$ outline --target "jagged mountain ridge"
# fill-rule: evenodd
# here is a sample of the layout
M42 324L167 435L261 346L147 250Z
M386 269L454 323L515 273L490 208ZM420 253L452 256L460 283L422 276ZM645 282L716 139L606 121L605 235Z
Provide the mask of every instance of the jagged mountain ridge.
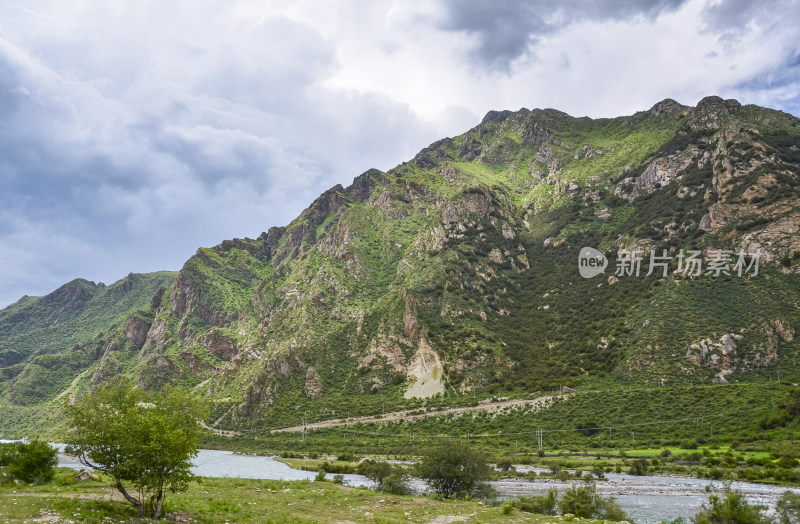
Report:
M15 404L29 404L50 400L65 389L78 373L82 373L93 365L101 355L98 345L113 333L128 324L133 314L149 307L153 296L159 289L171 285L177 274L169 271L147 274L131 274L110 286L81 279L73 280L45 297L25 297L0 312L0 392Z
M287 227L273 228L256 239L235 239L197 252L184 266L168 289L161 288L150 301L93 348L97 358L77 373L77 392L121 372L148 388L171 382L194 386L214 402L213 422L220 427L277 426L301 409L333 414L381 399L403 402L403 397L502 391L511 394L603 376L617 380L704 381L738 380L770 367L796 365L800 244L799 119L784 113L709 96L693 108L668 99L630 117L591 120L548 109L489 112L479 125L459 137L442 139L391 171L368 170L346 188L337 185L324 193ZM586 244L613 256L621 249L662 250L725 248L764 252L763 278L631 278L582 280L577 271L577 251ZM10 392L24 371L4 379Z

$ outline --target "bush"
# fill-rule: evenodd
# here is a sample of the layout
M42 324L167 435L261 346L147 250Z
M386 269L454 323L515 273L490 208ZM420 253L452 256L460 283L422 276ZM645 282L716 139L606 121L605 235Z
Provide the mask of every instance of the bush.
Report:
M16 456L17 444L0 444L0 467L4 467L11 463L12 457Z
M581 518L591 518L618 521L628 520L628 517L617 503L614 497L606 499L596 493L595 485L592 483L588 483L582 486L572 486L565 491L558 504L560 512L564 514L570 513Z
M616 521L628 521L628 517L622 508L617 504L616 500L613 496L603 501L602 514L597 518L601 518L605 520Z
M600 513L600 503L602 499L597 495L594 486L590 485L584 486L572 486L565 491L559 503L560 512L563 514L569 513L581 518L590 518L594 515Z
M642 476L647 474L649 466L648 460L645 458L641 458L632 462L629 470L629 474L638 476Z
M556 513L558 491L554 488L548 490L548 495L531 497L521 497L514 502L520 511L545 515L555 515Z
M715 493L709 494L708 505L704 504L699 512L691 521L695 524L767 524L772 521L763 514L764 507L760 506L750 505L740 492L732 490L727 483L723 489L722 497Z
M389 463L369 460L365 460L359 464L358 472L374 482L378 491L399 495L411 493L408 484L409 480L409 476L404 468Z
M470 495L479 496L489 492L489 487L486 481L490 475L490 469L485 457L474 452L467 442L460 440L454 440L440 443L432 448L423 458L418 467L418 475L429 483L436 493L447 499L455 495Z
M19 444L9 453L4 455L3 461L7 466L7 471L9 475L22 481L33 484L41 484L53 480L55 473L54 468L58 462L56 450L52 448L45 442L35 440L27 444Z
M501 471L506 471L504 472L510 471L513 469L513 465L511 460L509 459L502 459L497 463L496 467Z
M326 473L324 469L320 469L317 474L315 478L316 481L320 482L325 480Z

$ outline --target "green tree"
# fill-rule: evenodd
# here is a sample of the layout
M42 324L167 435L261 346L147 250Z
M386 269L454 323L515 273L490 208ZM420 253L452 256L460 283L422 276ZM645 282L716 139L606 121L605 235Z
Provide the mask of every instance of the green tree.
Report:
M6 464L8 475L31 484L39 484L51 481L54 477L54 468L58 462L56 450L50 447L48 443L39 440L35 440L27 444L18 444L1 460Z
M198 399L183 389L167 387L163 392L147 392L138 388L133 388L125 381L117 380L106 385L67 408L70 426L67 453L77 456L82 463L111 476L115 486L127 501L134 505L141 517L150 516L157 519L161 516L166 491L175 492L185 490L193 476L191 472L191 459L196 456L200 438L204 432L198 422L207 416L207 407Z
M448 499L455 495L479 495L487 492L489 487L486 481L490 475L491 469L487 462L485 457L473 451L467 442L460 440L448 440L432 447L424 456L418 467L418 475L425 480L433 488L435 492Z
M691 521L695 524L768 524L773 521L763 514L764 507L747 503L743 495L739 492L731 489L729 483L724 486L721 496L713 492L708 499L708 505L704 504L699 512Z

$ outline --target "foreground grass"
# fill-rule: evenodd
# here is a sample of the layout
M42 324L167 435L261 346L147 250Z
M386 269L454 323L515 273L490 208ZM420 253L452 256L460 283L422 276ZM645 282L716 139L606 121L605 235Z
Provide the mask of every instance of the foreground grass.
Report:
M493 507L478 501L449 501L417 496L394 496L359 488L352 488L327 482L203 478L191 484L187 492L170 495L166 505L168 512L182 512L181 517L199 523L236 522L360 522L377 523L408 522L555 522L562 518L522 513L516 510L506 515L501 507ZM47 485L39 486L6 486L0 489L0 522L60 522L64 521L96 523L114 521L134 521L136 516L130 505L120 500L119 493L102 482L89 481L70 486Z

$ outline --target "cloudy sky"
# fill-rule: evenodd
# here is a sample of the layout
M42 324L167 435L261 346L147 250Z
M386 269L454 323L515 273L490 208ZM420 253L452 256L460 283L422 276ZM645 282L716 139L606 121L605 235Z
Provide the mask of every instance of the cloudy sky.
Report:
M800 1L700 0L404 0L182 1L6 0L0 4L0 308L25 295L43 295L75 277L110 283L132 271L177 270L199 246L212 246L227 238L254 236L274 225L285 225L328 186L348 183L367 168L391 169L437 138L456 135L475 125L488 110L553 107L577 116L603 117L631 114L667 97L692 105L708 93L800 113Z

